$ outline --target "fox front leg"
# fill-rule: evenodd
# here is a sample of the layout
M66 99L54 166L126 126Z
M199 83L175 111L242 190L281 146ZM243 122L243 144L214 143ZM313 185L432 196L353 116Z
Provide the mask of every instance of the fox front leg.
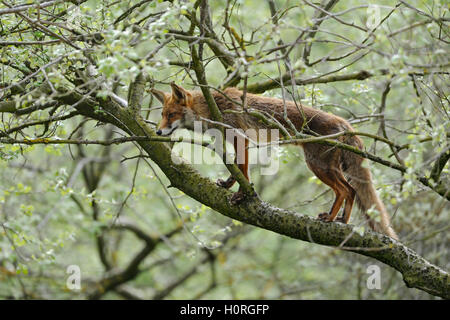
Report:
M235 160L235 165L236 163L246 179L249 181L249 166L248 143L248 139L243 139L239 141L239 138L235 137L234 136L233 143L236 155ZM230 200L231 204L235 205L243 201L246 196L244 192L239 187L239 190L233 194ZM232 176L225 180L218 179L216 184L221 187L228 189L232 187L236 183L236 179Z

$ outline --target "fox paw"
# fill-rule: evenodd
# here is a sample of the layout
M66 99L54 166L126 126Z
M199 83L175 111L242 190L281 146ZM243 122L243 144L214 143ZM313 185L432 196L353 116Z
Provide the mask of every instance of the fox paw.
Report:
M328 214L330 213L323 212L325 213L321 213L318 215L318 219L325 222L330 222L333 220L329 219L332 217Z
M231 188L235 182L235 179L231 177L226 180L220 179L219 178L216 182L216 184L220 187L227 189Z
M232 196L230 200L230 202L232 205L236 205L240 203L244 200L246 196L244 192L240 191L236 191Z
M342 223L347 224L347 222L345 222L344 217L338 217L334 220L337 222L341 222Z

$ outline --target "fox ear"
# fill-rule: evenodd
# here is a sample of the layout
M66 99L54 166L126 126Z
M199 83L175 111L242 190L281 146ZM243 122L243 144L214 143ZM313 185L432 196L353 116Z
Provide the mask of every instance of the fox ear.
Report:
M149 90L151 91L151 92L154 96L155 97L156 97L163 105L166 99L166 94L162 91L161 91L154 89Z
M189 94L185 89L180 86L176 85L173 81L170 85L171 85L172 91L172 95L175 99L176 101L180 101L184 100L186 101Z

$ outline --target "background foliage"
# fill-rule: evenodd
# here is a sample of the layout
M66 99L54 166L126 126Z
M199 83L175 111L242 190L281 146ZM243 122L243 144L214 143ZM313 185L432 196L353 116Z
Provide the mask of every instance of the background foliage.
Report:
M384 137L390 144L363 136L367 150L380 157L408 168L404 173L371 161L374 182L404 243L435 264L449 271L448 155L435 177L433 167L449 153L448 1L382 1L362 3L358 1L283 1L221 0L209 2L213 30L193 29L188 15L194 11L199 22L205 19L197 8L202 1L54 1L47 7L26 6L40 1L8 1L0 3L0 137L23 140L40 139L106 140L123 136L122 130L73 113L73 105L53 103L54 96L62 86L99 99L107 99L112 93L126 101L130 85L140 71L150 76L151 85L168 92L171 81L190 89L198 89L195 73L191 66L190 46L196 46L201 51L209 86L220 87L229 81L234 85L257 92L267 80L273 79L275 85L260 94L281 98L284 89L287 97L344 117L359 131ZM4 140L0 142L0 294L2 298L82 299L89 298L197 299L429 299L434 297L418 290L406 288L399 273L374 260L339 250L298 241L226 218L168 185L164 173L131 142L115 145L15 144ZM260 176L257 166L253 168L252 180L261 198L274 205L314 216L329 209L334 194L306 169L300 148L285 147L279 152L280 170L276 176ZM147 91L142 104L142 116L154 125L160 120L160 106ZM68 265L79 265L82 273L81 291L70 291L66 285ZM367 265L376 264L381 267L382 285L380 290L367 290ZM194 165L202 174L214 179L228 175L225 166ZM128 271L126 281L111 290L102 290L103 281L118 271ZM432 177L432 186L443 191L439 194L417 181L418 176ZM53 93L35 96L32 91L45 83ZM142 248L149 249L134 271L131 267ZM346 81L332 80L330 76L361 74ZM294 86L284 77L285 84L278 82L283 74L301 80ZM331 14L322 15L318 8L331 4ZM355 210L351 223L360 223Z

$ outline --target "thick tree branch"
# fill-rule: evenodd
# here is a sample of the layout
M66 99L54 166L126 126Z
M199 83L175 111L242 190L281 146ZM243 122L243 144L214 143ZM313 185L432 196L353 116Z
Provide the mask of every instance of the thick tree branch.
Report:
M89 294L89 299L93 299L93 300L101 298L104 294L111 290L113 290L117 287L135 278L139 274L141 270L140 268L141 264L150 253L155 249L157 245L161 243L163 239L167 239L172 237L183 229L182 225L177 226L171 231L160 237L153 237L147 234L137 226L128 222L122 222L113 226L115 228L128 230L132 232L145 243L144 247L132 258L129 264L123 270L117 271L98 282L94 291Z
M432 179L436 182L439 182L441 173L446 165L450 158L450 148L445 151L441 153L437 160L436 160L431 172L430 177Z

